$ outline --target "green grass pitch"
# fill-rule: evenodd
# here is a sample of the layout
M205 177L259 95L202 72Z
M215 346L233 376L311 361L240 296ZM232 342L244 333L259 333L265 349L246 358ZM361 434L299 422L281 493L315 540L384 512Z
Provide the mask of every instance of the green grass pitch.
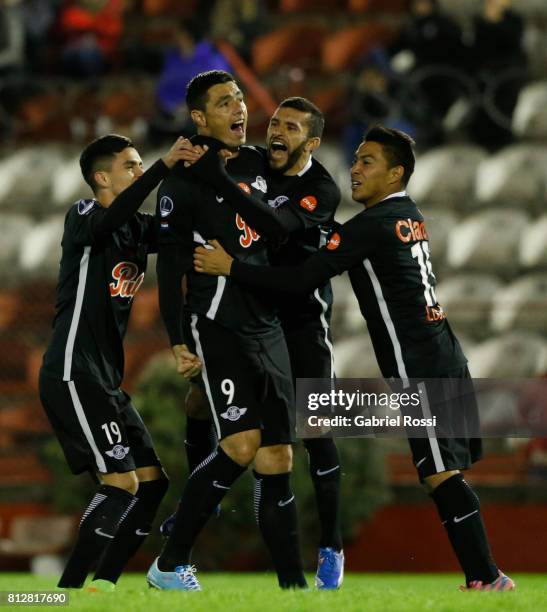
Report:
M461 582L461 576L456 574L347 574L342 590L335 592L285 592L278 590L274 574L239 574L202 573L198 576L204 590L200 593L162 592L147 588L143 574L129 574L121 577L115 594L70 592L69 606L54 606L47 609L107 612L176 612L180 611L195 612L207 611L240 612L319 612L323 610L333 612L386 612L409 611L415 612L518 611L538 612L547 609L547 575L529 574L511 575L517 582L517 592L493 593L458 592L457 587ZM55 583L53 579L24 574L0 573L0 591L30 591L53 590ZM313 584L313 576L309 576L309 583ZM9 606L10 610L23 606Z

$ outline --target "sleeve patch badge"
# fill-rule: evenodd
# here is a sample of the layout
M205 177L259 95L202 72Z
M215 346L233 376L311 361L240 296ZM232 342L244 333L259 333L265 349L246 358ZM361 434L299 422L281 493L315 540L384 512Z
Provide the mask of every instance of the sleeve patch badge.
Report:
M300 200L300 206L310 212L313 212L317 206L317 199L313 196L310 195L305 197Z
M334 250L338 248L340 244L341 239L339 233L335 232L336 233L333 233L326 247L329 250Z
M161 218L164 218L171 214L174 208L174 204L172 199L167 196L163 196L160 200L159 206L160 214Z

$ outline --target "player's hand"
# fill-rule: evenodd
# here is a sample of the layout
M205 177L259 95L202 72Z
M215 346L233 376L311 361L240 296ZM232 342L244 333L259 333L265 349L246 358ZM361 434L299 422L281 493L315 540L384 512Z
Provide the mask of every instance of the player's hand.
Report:
M193 163L199 159L204 153L206 149L199 146L194 146L187 138L179 137L167 153L162 159L165 164L168 168L172 168L178 161L184 161L185 163Z
M209 275L220 276L229 276L230 274L233 258L227 253L219 242L214 239L208 242L208 248L200 246L195 249L194 254L194 268L196 272L204 273Z
M201 371L202 364L198 357L189 351L188 347L184 344L172 346L173 354L175 358L177 372L187 379L194 377Z

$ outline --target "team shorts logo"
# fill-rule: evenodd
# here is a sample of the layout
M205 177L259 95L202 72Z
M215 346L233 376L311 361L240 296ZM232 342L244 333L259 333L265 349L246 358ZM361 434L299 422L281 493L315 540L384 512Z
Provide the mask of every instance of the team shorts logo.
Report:
M277 196L274 200L268 200L268 205L273 208L275 209L279 207L288 201L289 201L289 197L284 195L279 195L281 196Z
M236 406L231 406L223 413L221 413L221 417L232 422L236 421L247 412L247 408L240 408Z
M335 232L336 233L333 233L329 241L325 247L329 250L334 250L338 248L340 244L341 239L339 233Z
M236 214L236 227L244 232L242 236L240 236L239 241L240 245L244 248L248 248L254 241L258 241L260 239L260 235L253 229L248 226L239 214Z
M117 460L121 460L125 458L129 452L129 447L124 447L123 445L117 444L111 450L105 451L105 454Z
M95 200L91 199L91 200L87 199L83 199L78 202L77 206L78 214L81 215L85 215L90 212L93 208L95 204Z
M111 297L119 296L123 298L133 298L142 284L144 279L144 272L139 275L139 268L134 263L124 261L117 264L112 271L112 276L116 282L110 283L109 287Z
M238 185L243 191L249 194L251 193L251 188L246 183L242 182L241 181Z
M300 200L300 206L310 212L313 212L317 206L317 199L313 196L306 196Z
M261 191L264 193L268 192L267 191L267 184L264 178L260 176L257 176L255 182L254 182L250 185L257 190Z
M164 218L171 214L174 208L174 204L172 199L167 196L163 196L160 200L159 206L161 218Z

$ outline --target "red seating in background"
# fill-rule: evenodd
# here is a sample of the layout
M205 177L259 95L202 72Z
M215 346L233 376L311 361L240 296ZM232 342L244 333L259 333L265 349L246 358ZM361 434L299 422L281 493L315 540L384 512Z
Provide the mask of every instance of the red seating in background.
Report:
M406 11L409 3L408 0L348 0L347 6L350 11L355 12L363 12L367 11L380 12L392 12L394 13Z
M284 13L295 12L313 11L334 10L338 10L343 9L338 2L334 2L331 0L280 0L279 7L280 12L286 12Z
M279 65L288 64L292 65L296 63L306 68L306 64L316 63L319 55L321 46L327 30L323 26L309 25L288 25L280 29L264 35L256 39L253 45L252 57L253 67L257 74L265 74Z
M364 56L375 46L388 44L393 38L395 32L390 28L378 23L368 23L346 28L332 34L324 40L322 48L322 65L324 70L331 73L350 69L360 62Z

